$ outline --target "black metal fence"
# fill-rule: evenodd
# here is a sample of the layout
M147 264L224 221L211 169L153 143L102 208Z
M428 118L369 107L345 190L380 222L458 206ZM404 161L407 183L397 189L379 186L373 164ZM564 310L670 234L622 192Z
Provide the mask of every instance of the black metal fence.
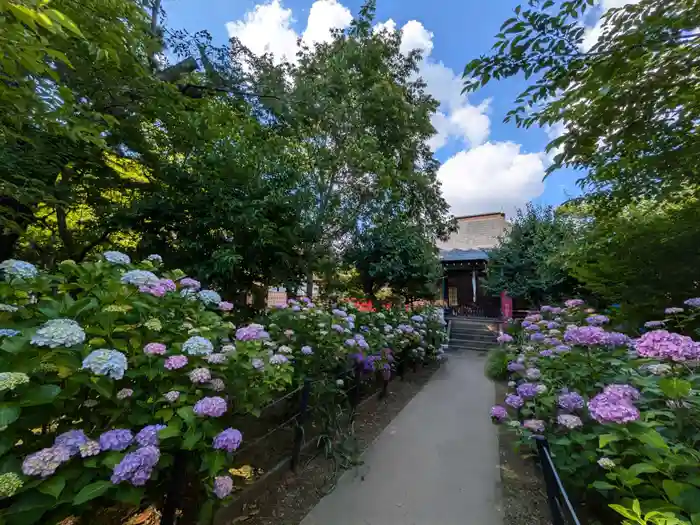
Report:
M548 442L544 437L538 436L535 439L538 452L539 460L545 482L548 501L553 525L581 525L557 471L551 456Z

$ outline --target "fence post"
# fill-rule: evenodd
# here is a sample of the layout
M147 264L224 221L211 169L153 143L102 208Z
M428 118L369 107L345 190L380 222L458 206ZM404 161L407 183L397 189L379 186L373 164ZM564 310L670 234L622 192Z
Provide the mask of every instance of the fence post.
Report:
M550 461L549 454L549 446L546 440L543 436L534 436L538 452L540 463L542 469L545 482L549 507L553 525L565 525L562 513L559 507L556 496L558 489L552 470L553 467Z
M293 449L291 463L291 469L295 472L298 465L302 444L304 432L303 426L305 422L308 410L308 406L311 388L311 382L308 378L305 379L300 398L300 406L299 413L297 417L297 424L295 428L294 444Z

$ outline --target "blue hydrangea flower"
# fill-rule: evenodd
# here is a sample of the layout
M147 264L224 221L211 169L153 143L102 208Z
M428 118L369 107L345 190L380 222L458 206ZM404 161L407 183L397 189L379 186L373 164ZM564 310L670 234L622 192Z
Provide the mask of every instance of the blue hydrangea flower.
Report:
M21 332L17 330L12 329L8 329L2 328L4 329L0 329L0 337L13 337L17 335L21 334Z
M275 355L271 356L269 360L270 364L275 365L281 365L289 362L289 359L285 356L281 354L273 354Z
M133 435L131 431L127 429L115 429L103 433L99 438L99 444L102 451L107 451L112 450L117 451L121 451L127 448L133 442Z
M420 323L424 321L424 318L420 315L413 315L411 318L412 321Z
M182 288L180 291L180 296L188 300L192 301L196 300L197 296L196 291L190 288Z
M23 261L13 259L9 259L0 263L0 268L7 276L22 279L30 279L36 277L38 274L38 270L33 264Z
M141 446L154 446L159 444L158 432L166 428L166 426L161 424L157 424L153 425L149 425L145 427L135 435L135 441Z
M101 452L101 448L99 442L93 440L89 440L79 446L80 454L82 458L85 458L97 455Z
M71 457L77 454L80 452L80 446L88 442L88 439L83 430L71 430L57 436L54 442L54 446L63 446L69 449Z
M143 486L150 478L153 469L158 462L160 457L160 450L155 446L145 446L125 455L121 462L114 467L110 482L117 484L124 481L128 481L135 486Z
M117 251L105 251L102 255L107 261L113 264L126 265L130 264L131 260L129 256L121 252Z
M243 438L242 434L239 430L231 428L227 428L215 437L213 443L213 449L225 450L229 452L233 452L239 448Z
M159 284L159 279L153 272L142 270L131 270L123 274L121 278L121 283L137 286L154 286Z
M49 448L45 448L26 457L22 465L22 472L28 476L38 476L44 478L54 474L57 468L63 463L68 461L71 456L70 449L62 445L58 445Z
M117 350L109 349L101 349L91 352L83 361L82 368L91 370L95 375L106 375L112 379L118 380L123 378L124 373L128 366L126 356Z
M222 300L220 295L216 292L212 290L205 290L207 289L197 292L197 297L206 305L218 305Z
M303 346L301 349L301 353L305 355L313 355L314 352L313 351L312 347L308 346Z
M199 336L193 336L184 343L182 348L183 352L189 355L208 355L213 353L213 344L207 339L203 337Z
M51 348L55 348L59 346L69 347L83 343L85 339L85 332L76 321L69 319L54 319L48 321L39 328L31 340L31 344L38 346L47 346Z

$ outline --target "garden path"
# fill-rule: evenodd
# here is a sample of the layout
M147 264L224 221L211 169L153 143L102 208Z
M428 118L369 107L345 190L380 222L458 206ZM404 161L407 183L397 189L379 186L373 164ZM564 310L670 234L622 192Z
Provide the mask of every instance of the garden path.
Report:
M483 374L485 356L475 352L450 353L450 360L438 370L431 380L391 423L365 453L363 466L346 472L340 479L337 488L323 499L304 519L300 525L501 525L499 456L497 431L487 415L494 400L494 386Z

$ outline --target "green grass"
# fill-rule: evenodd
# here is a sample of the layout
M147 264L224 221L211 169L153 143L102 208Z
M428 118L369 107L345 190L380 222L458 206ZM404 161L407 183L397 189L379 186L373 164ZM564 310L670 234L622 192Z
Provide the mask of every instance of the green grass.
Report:
M485 375L490 379L495 381L506 380L508 377L508 371L507 367L509 360L506 351L499 347L494 347L489 351L485 365Z

